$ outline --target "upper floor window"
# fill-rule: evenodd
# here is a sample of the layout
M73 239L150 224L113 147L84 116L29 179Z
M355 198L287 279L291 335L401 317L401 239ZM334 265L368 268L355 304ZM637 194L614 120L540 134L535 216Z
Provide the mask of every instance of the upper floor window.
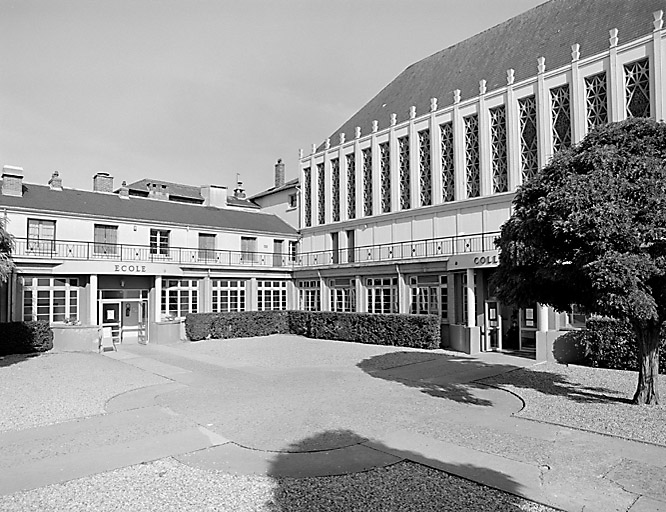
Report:
M534 176L538 170L538 150L537 127L537 121L536 100L534 95L520 99L518 102L519 110L520 139L520 156L522 181L525 182Z
M199 233L198 242L198 255L200 260L215 260L216 236L213 234Z
M364 216L371 216L373 213L373 191L372 168L372 153L371 148L366 148L362 150L363 180L363 194Z
M650 117L650 86L649 61L647 58L642 60L631 63L624 66L625 76L625 88L627 117Z
M596 127L606 124L608 120L607 89L606 72L601 73L585 78L587 129L591 130Z
M431 156L430 145L430 129L420 131L418 134L419 146L419 158L420 198L421 206L428 206L432 204L432 187L431 164L430 160Z
M289 259L291 263L292 263L296 262L298 253L298 242L296 241L289 241Z
M28 233L27 250L32 253L36 252L41 253L45 252L52 253L55 249L55 221L51 220L33 219L28 219Z
M298 203L297 202L297 194L295 193L291 194L289 194L288 199L288 204L289 208L296 208Z
M110 225L102 225L94 224L94 253L97 255L118 255L117 236L118 227Z
M442 180L442 197L445 202L454 200L455 196L455 182L454 159L454 151L453 130L452 123L450 122L440 125L441 143L441 158Z
M478 197L480 194L480 172L479 155L478 114L473 114L464 118L465 148L466 189L468 198Z
M332 219L335 223L340 220L340 171L339 158L331 159L331 168L332 190Z
M550 93L551 97L552 132L553 140L553 151L556 152L571 145L571 127L570 98L569 85L565 84L559 87L551 89Z
M155 254L162 255L168 255L169 251L169 243L170 231L166 230L150 229L150 254L155 255Z
M356 161L354 153L351 153L346 156L347 180L347 215L348 219L354 219L356 216L356 174L355 163Z
M321 164L317 164L318 178L318 224L325 224L326 214L326 198L325 175L325 167L323 163L319 163Z
M493 193L500 193L507 192L508 188L508 172L507 149L506 110L504 104L490 109L491 152L492 174L492 181Z
M382 213L386 213L391 211L391 180L390 157L390 150L388 141L383 143L379 144L380 166L381 209Z
M257 248L257 237L241 237L241 261L247 262L251 262L255 261Z
M311 168L307 167L309 168L304 169L304 219L305 227L310 227L312 224L312 208L311 199L312 201L311 193L312 179L311 172Z
M411 188L410 165L410 157L409 136L405 136L398 139L400 182L400 209L407 209L411 208Z

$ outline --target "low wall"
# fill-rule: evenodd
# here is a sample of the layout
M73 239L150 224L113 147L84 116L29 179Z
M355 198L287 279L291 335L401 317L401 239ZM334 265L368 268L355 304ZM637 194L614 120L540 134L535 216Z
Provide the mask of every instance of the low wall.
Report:
M565 364L578 362L583 359L583 355L581 348L577 346L573 337L566 335L576 331L559 331L552 330L545 332L536 332L536 358L537 362L555 362Z
M468 327L461 325L451 324L449 327L449 346L448 348L468 354L476 354L480 352L480 346L481 332L480 327Z
M163 322L151 322L150 326L149 343L152 344L163 344L176 343L180 341L184 338L184 322L180 321L165 321Z
M100 327L96 325L89 326L59 325L53 326L52 324L51 328L54 334L53 345L55 350L70 352L98 352L100 331Z

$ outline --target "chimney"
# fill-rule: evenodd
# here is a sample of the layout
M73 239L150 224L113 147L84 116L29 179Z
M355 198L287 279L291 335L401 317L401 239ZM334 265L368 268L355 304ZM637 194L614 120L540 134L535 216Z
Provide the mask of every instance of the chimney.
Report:
M148 197L151 198L161 200L169 200L168 185L161 183L148 183Z
M242 187L243 183L241 181L237 181L237 186L234 190L234 197L238 199L245 199L246 197L245 191Z
M93 191L98 192L113 193L113 178L110 174L103 172L99 172L94 175L93 180Z
M22 197L23 193L23 176L24 178L23 168L5 165L2 172L2 195L9 196Z
M127 185L126 181L123 181L120 188L118 192L119 197L123 199L129 199L129 189Z
M282 161L282 159L278 159L277 163L275 165L275 188L283 187L285 183L285 165Z
M48 183L51 190L63 191L62 184L62 179L59 175L59 171L54 171Z
M204 200L203 206L209 206L219 208L225 208L227 205L227 194L228 188L225 186L211 185L201 186L200 193Z

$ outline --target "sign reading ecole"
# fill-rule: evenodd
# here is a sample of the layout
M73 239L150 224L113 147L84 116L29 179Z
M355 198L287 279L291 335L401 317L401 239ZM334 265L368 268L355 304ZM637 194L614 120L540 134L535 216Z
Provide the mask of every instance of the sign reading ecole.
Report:
M115 273L119 273L128 274L126 273L135 274L143 274L147 273L147 269L146 265L122 264L115 264L114 271Z

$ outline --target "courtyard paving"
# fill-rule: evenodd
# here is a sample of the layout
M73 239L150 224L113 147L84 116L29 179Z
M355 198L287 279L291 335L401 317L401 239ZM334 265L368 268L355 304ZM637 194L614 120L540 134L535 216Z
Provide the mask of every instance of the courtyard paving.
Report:
M499 354L471 357L443 351L425 351L308 339L291 335L259 338L143 346L127 345L106 354L48 354L37 358L0 360L0 398L13 406L0 415L0 510L81 510L126 510L124 499L136 510L215 510L487 510L666 511L666 446L561 425L557 418L521 417L535 397L511 384L511 377L534 365L531 360ZM171 497L167 507L153 494L157 480L162 494ZM24 389L33 390L38 401L55 401L58 407L32 402ZM560 382L548 368L539 367L540 378ZM595 389L597 403L609 394L605 389ZM136 495L152 492L152 499L143 503ZM421 496L419 503L405 502L407 496ZM376 496L387 482L394 483ZM12 390L11 382L24 382ZM174 479L182 486L173 491ZM99 502L98 493L110 498ZM21 397L29 403L21 408Z

